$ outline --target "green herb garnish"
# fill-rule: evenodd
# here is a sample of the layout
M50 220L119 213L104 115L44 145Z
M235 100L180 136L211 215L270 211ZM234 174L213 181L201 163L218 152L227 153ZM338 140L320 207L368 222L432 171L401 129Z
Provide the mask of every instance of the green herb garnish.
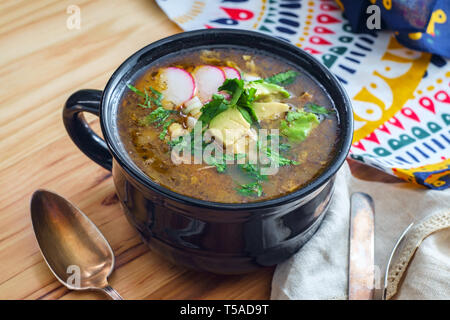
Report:
M279 167L289 165L296 165L301 164L295 160L291 160L282 156L277 152L273 151L270 146L263 146L259 140L257 142L257 147L260 152L262 152L269 158L270 162L274 163ZM279 144L279 150L282 151L290 149L291 146L287 144ZM267 140L272 140L273 135L269 135Z
M223 96L219 94L214 94L211 101L203 106L201 109L202 114L201 115L198 120L202 122L203 127L204 127L210 123L210 122L214 117L228 109L229 105L225 102L225 100Z
M263 150L266 154L272 163L273 162L279 166L279 167L289 165L299 165L300 163L294 160L291 160L282 156L277 152L273 151L270 147L265 147Z
M149 87L151 93L150 95L146 89L144 89L144 93L132 85L127 83L127 87L132 91L138 95L144 98L145 98L145 100L143 104L139 103L138 106L145 108L162 107L161 101L163 96L162 93L156 90L151 87Z
M336 111L327 109L324 107L311 103L305 106L305 110L315 114L323 114L325 115L330 114L335 112Z
M245 173L250 177L258 181L267 180L267 175L262 175L259 168L255 165L253 164L249 164L245 163L247 164L239 164L239 166L244 173Z
M142 119L141 120L141 124L144 125L155 124L157 128L158 127L162 125L172 113L175 113L175 111L171 110L164 109L163 107L158 107L148 115Z
M151 87L149 87L149 88L156 97L156 99L160 101L161 100L163 96L161 92L158 91Z
M271 134L267 136L267 140L271 140L274 138L272 137L277 137L279 142L279 147L278 147L280 151L286 151L290 150L292 146L289 144L280 142L284 139L286 138L282 137L284 136Z
M217 159L217 157L213 156L210 157L205 159L205 162L209 165L214 165L219 173L222 173L226 171L227 167L227 161L232 161L230 160L236 161L242 158L244 158L247 156L244 154L237 154L231 155L226 153L224 154L223 154L221 159Z
M265 79L265 81L271 83L284 86L284 85L288 85L293 83L296 78L299 74L292 70L276 74L270 77Z
M222 86L218 89L228 92L231 96L230 101L223 101L229 105L229 107L236 106L246 121L251 124L259 122L253 107L252 109L252 104L255 98L256 89L252 88L248 89L244 89L244 81L237 79L226 79Z
M146 97L145 93L141 91L132 85L131 84L127 84L127 86L129 89L142 97L146 98L144 97Z
M260 197L263 193L262 182L268 180L268 176L261 174L261 167L254 164L239 164L240 169L250 178L254 181L247 184L242 184L236 189L241 195L246 196L256 196ZM276 162L277 165L282 166L293 164L299 164L298 162L281 157L278 153L272 152L270 148L266 147L267 148L260 148L266 153L270 160Z
M180 136L178 137L173 140L169 140L167 143L169 146L170 147L172 148L183 143L185 140L184 136Z
M279 143L279 150L282 151L286 151L290 150L291 146L291 145L285 143L281 143L280 145Z
M257 181L252 183L246 184L242 184L235 190L239 191L237 192L244 196L258 196L258 197L262 196L263 193L262 186L259 181Z
M168 127L175 121L172 119L169 120L164 122L163 128L159 136L160 139L163 140L164 140L168 132Z
M220 91L224 91L228 92L231 96L231 98L229 102L230 105L236 105L240 97L244 91L244 82L243 80L235 79L226 79L222 85L217 89Z
M212 165L216 167L217 172L222 173L226 171L227 167L227 165L223 158L219 160L221 161L219 161L213 156L211 157L205 158L204 160L208 165Z
M256 89L252 88L248 88L250 89L244 89L237 102L237 107L240 112L246 121L251 124L258 123L258 119L254 109L252 105L255 99Z

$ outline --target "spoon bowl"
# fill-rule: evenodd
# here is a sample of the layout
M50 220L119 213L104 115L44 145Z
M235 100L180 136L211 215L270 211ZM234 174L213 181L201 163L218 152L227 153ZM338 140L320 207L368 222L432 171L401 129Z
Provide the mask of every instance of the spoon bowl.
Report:
M79 209L64 198L52 192L45 190L37 190L33 195L31 201L31 219L36 238L45 261L57 279L68 288L74 290L101 290L114 299L122 299L116 291L108 285L107 279L113 270L115 261L113 252L108 242L92 221Z

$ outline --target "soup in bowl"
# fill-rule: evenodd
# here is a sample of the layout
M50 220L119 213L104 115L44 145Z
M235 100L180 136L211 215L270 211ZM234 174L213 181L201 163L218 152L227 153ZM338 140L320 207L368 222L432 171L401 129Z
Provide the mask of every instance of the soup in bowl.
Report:
M281 40L258 33L239 30L214 29L182 33L156 42L140 50L123 63L112 76L104 91L82 90L70 96L64 109L64 123L69 134L78 147L92 159L112 172L117 193L128 219L151 248L178 264L210 272L232 274L248 272L257 268L276 264L290 257L314 234L323 219L333 191L335 174L346 158L352 139L352 113L349 100L339 83L329 71L307 53ZM100 116L104 140L100 139L84 122L81 112L90 112Z
M231 48L195 49L173 54L152 64L132 84L128 84L130 90L124 93L118 116L118 126L122 142L134 163L155 182L177 193L202 200L225 203L242 203L268 200L291 193L311 181L325 169L334 156L339 133L337 113L324 89L303 71L288 63L254 50Z

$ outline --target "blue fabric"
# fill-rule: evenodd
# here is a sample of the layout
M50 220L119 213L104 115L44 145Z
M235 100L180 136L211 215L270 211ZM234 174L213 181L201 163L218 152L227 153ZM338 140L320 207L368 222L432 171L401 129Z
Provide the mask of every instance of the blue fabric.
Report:
M343 6L345 16L349 21L354 32L375 32L367 28L367 20L372 14L367 14L367 8L372 5L378 6L380 10L381 28L394 31L398 41L407 47L418 50L429 52L450 58L450 0L341 0L336 1Z

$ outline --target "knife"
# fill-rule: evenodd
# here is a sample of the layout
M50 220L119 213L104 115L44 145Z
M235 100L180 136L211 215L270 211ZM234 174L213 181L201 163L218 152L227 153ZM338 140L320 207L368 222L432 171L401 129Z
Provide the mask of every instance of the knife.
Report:
M348 296L349 300L372 300L374 296L374 284L375 280L374 269L374 204L372 198L367 194L358 192L351 195L350 214L350 236L349 263Z

